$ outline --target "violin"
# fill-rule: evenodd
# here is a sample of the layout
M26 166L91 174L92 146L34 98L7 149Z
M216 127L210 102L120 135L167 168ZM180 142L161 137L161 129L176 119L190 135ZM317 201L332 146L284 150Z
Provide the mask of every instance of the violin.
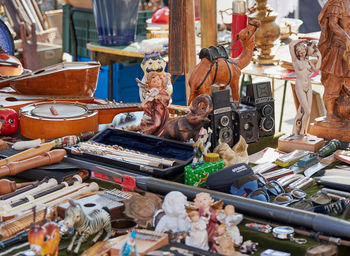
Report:
M23 73L23 67L20 61L15 57L4 53L0 53L0 76L5 76L3 77L11 76L15 76L19 75Z

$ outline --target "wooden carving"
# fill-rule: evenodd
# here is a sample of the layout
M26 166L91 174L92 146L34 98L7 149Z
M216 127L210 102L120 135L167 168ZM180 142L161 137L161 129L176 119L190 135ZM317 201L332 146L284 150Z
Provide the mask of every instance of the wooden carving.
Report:
M322 74L321 81L325 88L323 99L327 112L326 119L331 122L339 122L344 118L350 121L350 113L345 113L348 109L342 107L347 103L342 100L337 101L340 96L345 97L349 97L350 77L350 0L329 0L324 6L319 16L319 21L321 28L321 35L319 43L319 48L323 59L321 67ZM346 88L342 91L342 87Z
M315 123L310 125L309 133L321 137L328 139L335 139L350 142L350 109L349 105L350 99L350 0L329 0L324 6L318 18L321 28L321 34L318 46L322 56L321 73L321 81L324 87L323 101L327 112L326 116L317 119Z
M207 56L210 51L210 48L205 48L201 50L200 57L202 57L201 61L194 69L190 77L189 83L190 89L190 93L189 104L193 101L195 97L201 94L211 95L211 85L214 84L225 85L223 89L228 85L230 85L232 92L232 97L234 101L239 101L239 79L241 74L241 70L248 65L252 58L255 45L254 33L260 25L260 21L252 20L245 29L242 30L238 35L238 39L241 41L243 48L241 55L236 59L220 56L214 59Z
M192 137L194 141L197 141L199 136L199 132L202 127L210 122L208 115L212 112L213 106L210 96L204 94L196 97L190 109L190 113L184 116L168 119L164 126L163 133L160 135L166 138L173 139L181 141L189 141Z

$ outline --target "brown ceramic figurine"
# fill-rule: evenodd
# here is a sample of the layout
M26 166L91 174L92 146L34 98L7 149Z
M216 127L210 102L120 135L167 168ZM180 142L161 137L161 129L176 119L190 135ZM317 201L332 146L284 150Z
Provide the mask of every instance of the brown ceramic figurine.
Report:
M204 94L211 95L211 86L213 83L225 86L230 85L231 88L233 101L239 102L239 79L241 74L241 70L249 64L252 58L255 45L254 33L260 25L260 21L256 20L249 21L248 26L238 34L238 39L241 41L243 48L241 55L236 59L229 58L226 54L225 49L212 47L202 49L200 53L201 62L196 66L191 75L189 80L190 94L189 103L191 103L197 95Z
M190 106L190 111L187 115L170 119L165 123L163 132L160 136L171 139L182 141L189 141L191 138L195 141L197 141L199 136L199 132L202 127L210 122L208 115L212 112L213 106L212 101L210 96L204 94L196 97L191 107Z
M213 245L211 250L218 253L222 255L232 256L241 255L235 251L234 244L231 239L227 232L225 224L220 224L217 228L214 239L215 241Z
M219 139L219 145L214 148L213 152L218 153L221 159L222 158L224 162L224 167L230 166L235 164L244 163L248 164L249 160L248 155L248 145L242 135L240 135L240 139L239 140L232 148L231 150L230 146L226 143L222 143Z
M319 16L319 21L321 28L321 34L318 47L322 55L321 76L321 81L325 89L323 98L327 113L326 117L318 119L316 123L310 126L310 133L322 137L329 139L336 138L343 141L350 141L350 86L350 0L329 0L324 6Z
M144 100L142 103L142 107L144 111L144 117L141 121L140 128L142 133L155 135L157 136L162 133L165 122L168 120L169 116L168 106L170 99L169 95L165 89L164 81L161 75L157 72L151 72L146 75L147 83L146 82L147 87L144 87L145 91L145 95Z
M140 47L139 52L145 55L140 66L144 72L144 76L141 83L138 83L139 88L139 96L142 103L145 99L145 91L142 84L147 82L147 75L151 72L156 72L161 75L164 82L165 89L171 98L173 92L173 88L171 80L171 74L164 71L165 70L167 63L161 56L160 52L163 50L163 45L167 43L167 39L161 38L155 38L149 39L144 40L140 43ZM171 103L171 99L170 100L169 104Z

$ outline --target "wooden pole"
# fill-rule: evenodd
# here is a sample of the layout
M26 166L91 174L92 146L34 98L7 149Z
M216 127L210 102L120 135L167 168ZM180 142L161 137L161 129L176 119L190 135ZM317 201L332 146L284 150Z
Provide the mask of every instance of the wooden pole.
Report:
M189 78L193 70L196 65L196 55L195 32L195 28L194 24L195 18L194 1L192 0L186 0L185 2L184 0L185 10L185 28L184 30L185 34L184 38L185 44L185 55L184 62L185 60L184 66L185 70L186 92L186 100L188 104L188 102L190 94L189 82Z
M201 31L201 48L206 48L213 45L217 45L217 13L216 0L201 0L200 3L200 9Z

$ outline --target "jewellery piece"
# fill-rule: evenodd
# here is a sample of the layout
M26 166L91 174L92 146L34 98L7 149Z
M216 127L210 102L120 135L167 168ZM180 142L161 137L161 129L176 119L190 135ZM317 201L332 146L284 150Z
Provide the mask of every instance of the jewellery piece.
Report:
M245 224L245 227L249 228L249 229L265 233L270 233L272 229L273 228L269 225L260 224L256 223L249 223Z
M307 240L303 238L294 238L295 231L294 233L294 228L289 226L280 226L272 229L272 235L276 238L283 240L287 240L288 239L298 244L303 244L307 243Z

